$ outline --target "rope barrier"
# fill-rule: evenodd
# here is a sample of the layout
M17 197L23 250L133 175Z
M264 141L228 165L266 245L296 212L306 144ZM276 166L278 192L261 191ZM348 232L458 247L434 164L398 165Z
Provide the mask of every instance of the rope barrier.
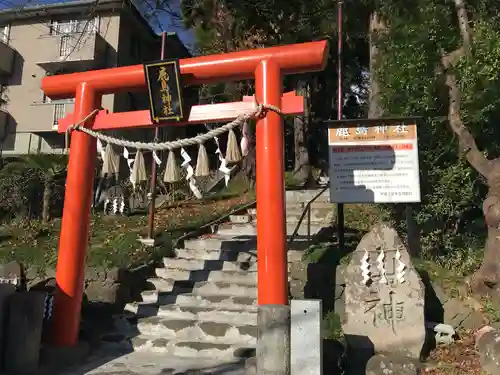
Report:
M114 137L85 128L83 124L98 113L98 109L94 110L79 122L68 127L65 134L65 139L66 143L65 148L68 149L69 145L69 136L73 130L80 131L104 142L123 147L132 148L139 150L158 151L168 150L169 151L189 146L202 144L207 141L219 136L232 129L242 125L251 118L263 118L269 110L283 116L283 112L278 107L271 105L263 105L257 103L257 107L248 113L240 115L233 121L218 128L211 130L204 134L199 135L192 138L160 143L156 142L142 142L130 141Z

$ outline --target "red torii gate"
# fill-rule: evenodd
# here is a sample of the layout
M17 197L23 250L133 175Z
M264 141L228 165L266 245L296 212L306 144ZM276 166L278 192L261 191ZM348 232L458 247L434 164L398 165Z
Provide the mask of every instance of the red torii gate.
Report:
M77 344L84 282L84 264L88 241L94 167L96 158L96 140L83 132L77 131L72 133L56 274L57 288L53 313L53 343L59 346L72 346ZM269 110L265 116L257 121L256 134L257 176L256 180L257 202L263 202L257 210L258 305L288 305L287 256L284 181L284 136L281 116ZM255 79L256 90L255 99L258 103L272 105L283 109L285 113L297 114L302 112L301 98L289 93L282 96L282 76L323 70L328 57L328 41L306 43L184 59L180 59L180 69L184 83L190 85L235 80ZM59 132L64 132L69 125L80 122L93 111L100 108L102 95L130 90L145 89L146 83L143 65L130 66L47 77L42 80L42 91L52 99L75 98L74 113L59 123ZM97 130L145 127L153 125L148 111L140 111L110 114L101 110L96 117L88 119L83 126ZM187 124L233 119L246 110L253 108L255 104L244 100L243 102L200 106L193 106Z

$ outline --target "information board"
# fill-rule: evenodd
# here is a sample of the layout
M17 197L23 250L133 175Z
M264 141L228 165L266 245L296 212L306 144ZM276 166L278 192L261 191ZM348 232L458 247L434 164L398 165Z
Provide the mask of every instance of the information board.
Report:
M179 64L178 60L174 59L144 65L144 69L149 93L151 118L154 123L166 121L179 121L183 119L184 115L181 78Z
M329 121L330 177L330 198L332 203L405 203L420 202L420 189L417 134L417 119L352 119L354 120Z

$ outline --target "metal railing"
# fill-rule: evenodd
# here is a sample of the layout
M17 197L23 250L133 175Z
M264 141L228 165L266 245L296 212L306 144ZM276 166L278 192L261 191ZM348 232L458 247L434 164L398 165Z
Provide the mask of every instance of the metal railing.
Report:
M306 205L298 222L296 226L294 231L290 237L288 241L288 245L292 245L293 241L297 236L301 225L304 218L307 214L307 241L310 242L311 238L311 206L330 186L326 186L319 191Z
M236 213L253 207L257 204L257 200L255 199L247 203L234 209L229 212L224 214L218 218L195 229L183 235L176 240L173 245L174 249L180 241L185 239L194 237L206 231L206 229L224 222L232 215ZM293 233L290 237L288 241L289 246L293 241L297 235L303 220L306 214L308 218L307 233L307 238L309 243L311 236L311 232L310 228L311 224L311 205L329 188L329 184L320 190L306 205L302 214ZM294 171L293 175L296 173Z
M256 200L252 200L252 201L243 205L237 207L217 218L183 235L175 240L173 244L172 248L175 248L180 241L185 239L194 237L200 235L206 231L206 229L224 222L231 216L238 212L251 208L256 205Z

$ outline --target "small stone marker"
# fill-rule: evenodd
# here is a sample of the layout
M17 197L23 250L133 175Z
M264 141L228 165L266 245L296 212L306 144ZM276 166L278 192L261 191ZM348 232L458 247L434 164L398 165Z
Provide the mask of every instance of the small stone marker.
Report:
M20 287L22 282L22 266L14 260L10 262L5 264L0 264L0 284L10 284L15 285L16 289Z
M322 300L291 300L291 375L322 375L322 334L321 330L322 314Z
M385 224L378 224L362 238L353 255L350 263L345 272L345 296L346 322L343 327L348 348L354 352L354 356L363 355L369 357L375 353L393 354L418 360L425 340L424 303L424 287L418 274L413 267L407 250L394 229Z
M20 292L12 294L8 299L9 310L5 354L5 368L7 372L15 374L22 373L31 373L37 370L38 366L40 347L41 347L42 327L44 315L46 293L34 291Z
M479 354L481 364L485 373L493 375L500 375L500 331L497 330L490 326L485 326L475 333L476 349Z
M16 287L14 284L6 283L1 283L0 286L0 353L5 353L5 346L8 327L8 317L9 299L16 291ZM2 369L4 364L4 356L0 354L0 369Z

